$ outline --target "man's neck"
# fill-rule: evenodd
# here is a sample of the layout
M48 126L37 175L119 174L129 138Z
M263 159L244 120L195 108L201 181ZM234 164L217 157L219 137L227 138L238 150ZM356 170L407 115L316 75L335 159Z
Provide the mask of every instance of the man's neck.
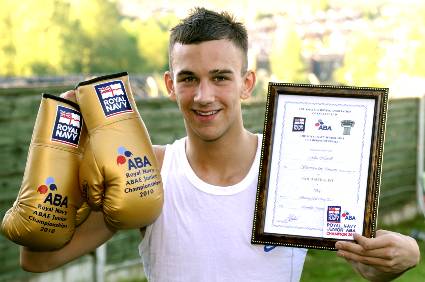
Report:
M257 148L257 136L245 130L236 135L223 137L215 141L207 142L194 138L188 137L186 145L186 155L191 166L194 171L201 179L210 184L221 186L228 186L233 185L241 181L247 174L254 160Z

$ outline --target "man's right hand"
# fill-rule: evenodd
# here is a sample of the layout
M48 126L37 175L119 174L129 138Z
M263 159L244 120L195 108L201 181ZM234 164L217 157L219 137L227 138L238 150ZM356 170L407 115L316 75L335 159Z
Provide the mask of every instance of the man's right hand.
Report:
M114 235L115 231L109 228L105 223L102 212L92 211L86 221L76 228L75 232L70 242L60 249L55 251L41 252L33 251L25 247L21 247L20 254L20 265L25 271L34 272L46 272L59 267L73 260L91 252L111 238Z

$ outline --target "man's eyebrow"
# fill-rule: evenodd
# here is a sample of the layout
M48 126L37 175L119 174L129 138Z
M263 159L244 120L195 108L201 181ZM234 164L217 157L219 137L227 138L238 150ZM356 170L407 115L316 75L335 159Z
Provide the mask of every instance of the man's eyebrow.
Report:
M229 69L216 69L209 71L209 74L213 75L228 74L233 74L233 71ZM185 76L187 75L191 76L195 74L194 72L187 70L182 70L177 73L177 77L181 76Z
M190 75L194 75L194 72L187 70L182 70L178 72L177 75L177 76Z
M233 74L233 71L228 69L215 69L208 72L211 74Z

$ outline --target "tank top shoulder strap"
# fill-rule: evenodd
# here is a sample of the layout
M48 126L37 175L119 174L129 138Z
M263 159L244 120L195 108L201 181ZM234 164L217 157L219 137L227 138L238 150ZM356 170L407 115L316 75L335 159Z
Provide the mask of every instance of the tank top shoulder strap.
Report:
M168 176L168 172L172 169L173 164L172 163L174 159L175 161L175 155L178 154L182 146L184 149L186 137L173 141L175 142L171 144L167 144L165 150L163 162L161 170L161 175L164 189L165 189Z

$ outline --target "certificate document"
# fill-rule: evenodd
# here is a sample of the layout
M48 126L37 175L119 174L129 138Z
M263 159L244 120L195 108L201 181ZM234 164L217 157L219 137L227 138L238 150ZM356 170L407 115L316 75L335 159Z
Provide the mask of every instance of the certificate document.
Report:
M270 140L263 145L262 163L260 177L257 199L256 214L260 213L261 221L261 234L293 238L303 238L316 239L323 243L323 239L352 240L354 233L365 234L364 227L371 229L366 223L371 222L370 213L376 214L378 191L369 188L379 182L375 162L381 161L382 156L376 157L376 144L383 141L377 131L379 125L382 133L382 119L378 122L377 116L383 101L372 95L363 96L347 93L347 87L343 95L338 95L338 89L322 87L318 88L284 84L290 88L293 92L278 91L278 84L273 99L273 115L266 116L265 131L264 137ZM258 203L261 199L260 211ZM382 149L382 144L377 145Z
M281 137L273 143L273 154L271 158L271 174L277 176L270 180L266 217L265 232L272 233L282 233L314 237L351 238L353 232L362 233L363 214L367 181L367 177L370 146L375 102L373 99L362 99L326 97L316 97L306 100L304 96L294 95L280 95L278 100L276 121L275 128L275 134ZM327 216L329 212L334 217L339 216L343 224L336 224L331 221L327 224Z

